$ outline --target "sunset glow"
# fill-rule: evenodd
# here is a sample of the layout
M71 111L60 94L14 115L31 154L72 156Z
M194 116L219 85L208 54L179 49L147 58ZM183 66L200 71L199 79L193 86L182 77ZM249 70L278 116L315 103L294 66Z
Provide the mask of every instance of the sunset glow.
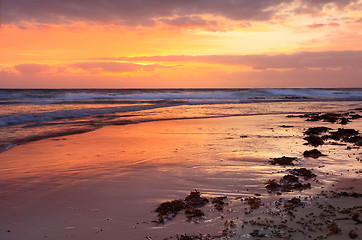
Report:
M321 1L301 0L253 1L223 1L219 0L179 1L147 0L141 1L87 1L77 0L67 1L39 0L35 1L3 0L1 4L0 57L0 88L118 88L201 87L361 87L362 65L362 0L325 0Z

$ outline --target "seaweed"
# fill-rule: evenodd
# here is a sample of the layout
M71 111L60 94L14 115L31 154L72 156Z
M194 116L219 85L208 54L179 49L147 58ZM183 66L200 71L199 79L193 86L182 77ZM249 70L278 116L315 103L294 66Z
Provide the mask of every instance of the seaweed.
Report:
M308 128L304 133L306 135L320 135L322 133L327 132L333 129L326 127L310 127L312 128Z
M214 208L217 210L222 212L224 208L225 203L224 200L228 197L224 196L222 197L217 197L212 199L212 203L214 204Z
M302 138L308 142L307 144L311 145L315 147L319 147L317 146L325 144L324 143L324 142L323 138L320 137L316 135L310 135L308 136L304 138Z
M303 154L304 157L317 158L321 157L322 156L327 156L323 154L318 150L316 149L312 149L314 150L305 151Z
M311 178L316 177L316 175L314 174L309 170L305 168L302 168L298 169L293 169L289 172L294 175L300 176L307 180Z
M294 165L293 161L297 159L296 157L288 157L282 156L284 157L276 158L270 158L273 160L269 161L272 165L280 164L278 165Z
M202 198L200 192L199 193L196 189L195 191L191 191L189 195L185 199L185 203L193 207L202 207L206 205L210 201L206 198Z
M176 216L182 210L186 208L186 206L182 199L178 200L169 201L162 203L156 208L155 212L158 212L158 220L155 221L159 223L164 223L165 221L170 220Z

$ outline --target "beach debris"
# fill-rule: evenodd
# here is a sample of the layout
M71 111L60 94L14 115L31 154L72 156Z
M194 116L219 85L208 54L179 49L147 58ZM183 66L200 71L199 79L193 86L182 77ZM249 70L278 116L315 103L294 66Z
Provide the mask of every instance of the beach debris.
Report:
M199 193L196 189L195 191L191 191L189 195L185 199L185 203L193 207L195 207L197 208L205 206L210 201L206 198L202 198L200 192Z
M330 135L326 135L325 138L327 138L335 140L339 140L353 136L355 136L359 135L359 132L353 129L348 129L338 128L338 130L334 132L330 132Z
M308 128L304 133L306 135L320 135L322 133L327 132L333 129L326 127L310 127L312 128Z
M170 220L176 216L182 210L186 208L186 204L181 199L179 200L168 201L163 203L162 203L156 208L155 212L158 212L158 220L155 221L158 223L163 223L168 220Z
M185 212L186 218L187 216L188 221L194 221L200 219L205 215L203 211L199 209L191 207L187 208L186 208Z
M266 189L270 192L280 191L285 192L289 192L293 190L297 190L301 191L307 189L311 187L311 185L310 183L304 184L300 182L298 177L291 175L285 175L284 177L277 182L275 179L271 180L269 180L266 184Z
M362 136L350 136L352 137L347 137L342 140L345 142L353 143L357 146L362 146Z
M177 216L180 211L185 210L185 214L189 221L193 220L196 218L200 218L204 216L204 211L197 209L204 206L210 201L206 198L201 197L201 193L196 190L195 191L191 191L189 195L183 201L182 199L164 202L159 205L154 212L158 212L158 219L152 222L160 223L158 224L163 224L167 221L172 219Z
M287 125L282 125L278 127L285 128L293 128L295 126Z
M222 212L224 208L225 203L224 200L228 197L224 196L222 197L220 197L212 198L212 203L214 204L214 208L219 211Z
M266 237L266 235L262 233L259 233L261 232L257 229L254 229L253 232L250 233L250 237L251 236L255 238L259 237L260 238Z
M177 234L176 239L179 240L201 240L206 239L201 235L197 235L189 236L186 234L184 235L178 236Z
M287 210L291 210L297 207L302 205L301 200L299 198L295 198L295 197L291 199L286 201L284 204L284 209Z
M284 157L276 158L270 158L273 160L269 161L272 165L280 164L278 165L294 165L293 161L297 159L296 157L288 157L282 156Z
M359 218L360 214L357 212L353 214L351 219L356 222L354 223L357 225L358 224L362 224L362 222Z
M362 197L362 194L353 192L351 193L344 192L340 192L336 194L339 196L343 196L350 197L358 198Z
M312 150L306 150L303 154L304 157L315 158L315 159L320 157L323 156L327 156L323 154L319 151L320 150L314 149Z
M349 236L351 239L355 239L358 238L358 235L354 229L353 229L349 231Z
M354 112L345 112L343 113L311 113L300 115L288 115L286 116L290 118L293 117L306 118L306 121L321 121L326 122L335 123L343 125L347 124L353 120L357 119L362 118L362 116L358 114L354 114Z
M308 179L316 177L316 174L313 174L312 171L305 168L301 168L297 169L294 169L290 170L290 172L291 174L303 177L305 180L309 180Z
M308 142L306 145L312 145L313 147L317 147L324 144L324 140L323 138L316 135L309 135L309 136L302 138Z
M330 232L328 234L327 232L327 237L331 235L337 234L341 232L341 230L335 222L332 222L329 226L328 224L328 228Z
M249 207L252 209L256 209L260 207L262 205L261 200L260 198L252 197L245 199L245 201L248 201L246 203L251 206Z
M268 191L273 192L280 189L281 187L282 186L278 183L277 183L275 179L271 180L269 179L267 183L265 184L267 184L266 189L267 187Z

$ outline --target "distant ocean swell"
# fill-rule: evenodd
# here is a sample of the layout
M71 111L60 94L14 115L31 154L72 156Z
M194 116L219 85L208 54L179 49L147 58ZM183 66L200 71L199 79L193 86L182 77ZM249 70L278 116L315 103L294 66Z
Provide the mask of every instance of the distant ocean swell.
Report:
M125 124L168 119L178 119L201 118L279 113L295 111L295 109L286 107L288 103L334 102L362 102L362 89L58 89L20 90L0 89L0 152L7 150L13 146L20 144L45 138L62 136L90 131L105 125L116 124ZM314 107L296 110L297 112L312 111ZM315 111L319 108L315 107Z

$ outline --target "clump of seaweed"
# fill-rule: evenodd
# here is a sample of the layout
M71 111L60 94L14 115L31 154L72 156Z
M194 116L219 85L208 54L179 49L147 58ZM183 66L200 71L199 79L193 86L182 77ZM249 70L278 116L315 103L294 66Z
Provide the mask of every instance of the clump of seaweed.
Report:
M295 117L306 118L306 121L321 121L326 122L335 123L343 125L347 124L353 120L357 119L362 118L362 116L358 114L352 114L355 112L346 112L342 113L311 113L300 115L289 115L286 117Z
M266 184L266 189L270 192L280 191L285 192L289 192L293 190L297 190L301 191L307 189L311 187L311 185L310 183L304 184L301 182L300 182L298 177L291 175L285 175L284 177L277 182L275 179L271 180L269 180Z
M212 198L212 203L214 204L214 208L217 210L222 212L224 208L225 203L224 200L228 197L224 196L222 197L220 197Z
M199 209L191 207L185 210L185 214L189 222L190 221L194 221L196 219L201 219L205 215L203 211Z
M260 198L252 197L248 198L244 200L248 202L246 203L251 206L249 207L252 209L256 209L260 207L262 205L261 200Z
M303 154L304 157L315 158L315 159L320 157L323 156L327 156L323 154L319 151L320 150L314 149L312 150L306 150Z
M182 199L178 200L169 201L162 203L156 208L155 212L158 212L158 220L155 221L158 223L164 223L165 221L173 219L180 211L186 208L186 204L181 200Z
M308 128L304 133L306 135L320 135L322 133L327 132L333 129L326 127L310 127L312 128Z
M282 156L284 157L276 158L270 158L273 160L269 161L272 165L280 164L278 165L294 165L293 161L297 159L296 157L288 157Z
M189 195L183 200L179 199L179 200L168 201L160 204L156 209L155 212L158 212L158 219L153 222L163 224L167 221L172 219L177 216L178 213L186 208L185 213L186 217L191 221L195 218L200 218L204 216L204 211L197 209L204 206L210 201L206 198L202 198L200 192L196 191L191 191Z
M291 210L297 207L302 205L301 200L299 198L295 198L295 197L291 199L286 201L284 204L284 209L288 211L289 210Z
M324 140L323 138L316 135L310 135L308 136L304 138L302 138L308 142L307 145L312 145L313 147L317 147L324 144Z
M313 174L312 171L305 168L300 168L298 169L292 169L290 172L291 174L303 177L304 179L308 180L308 179L316 177L316 174Z
M210 201L206 198L202 198L200 192L199 193L196 189L195 191L191 191L189 195L185 199L185 203L190 206L198 208L198 207L202 207L206 205Z
M328 228L330 232L328 234L327 232L327 237L331 235L337 234L341 232L341 230L335 222L332 222L328 227Z
M330 135L327 135L324 137L335 140L339 140L353 136L355 136L359 135L359 132L353 129L348 129L338 128L338 130L334 132L330 132Z

